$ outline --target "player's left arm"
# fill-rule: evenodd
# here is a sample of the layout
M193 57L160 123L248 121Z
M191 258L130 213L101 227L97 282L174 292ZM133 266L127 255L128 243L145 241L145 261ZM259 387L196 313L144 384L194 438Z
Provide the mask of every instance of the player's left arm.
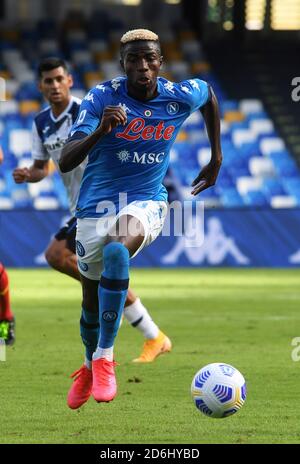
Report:
M215 184L222 162L222 154L220 136L220 118L217 98L216 97L211 87L210 88L210 98L205 105L200 108L206 127L211 147L211 159L209 163L203 167L198 175L194 180L192 184L193 189L191 193L195 195Z
M3 162L4 158L4 156L1 146L0 147L0 164Z

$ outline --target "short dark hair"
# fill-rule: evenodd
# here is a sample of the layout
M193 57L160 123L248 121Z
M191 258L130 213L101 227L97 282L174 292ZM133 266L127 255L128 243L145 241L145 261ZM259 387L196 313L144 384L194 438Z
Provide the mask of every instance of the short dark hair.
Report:
M37 70L39 79L42 78L42 73L45 72L50 71L59 67L62 67L67 73L69 72L68 67L66 63L63 59L56 57L50 57L43 59L39 64Z

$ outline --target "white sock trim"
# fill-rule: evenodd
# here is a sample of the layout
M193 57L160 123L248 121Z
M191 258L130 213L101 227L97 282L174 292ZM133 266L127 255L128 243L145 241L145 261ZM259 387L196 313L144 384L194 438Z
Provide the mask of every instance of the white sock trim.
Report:
M86 358L85 359L84 364L90 371L92 368L92 361L91 361Z
M96 359L104 358L109 361L112 362L113 360L113 345L112 347L106 348L102 348L98 347L94 353L93 356L93 361L98 360Z
M143 334L146 339L153 339L157 337L159 333L159 329L152 319L148 311L139 298L137 298L132 304L125 307L124 310L124 316L133 327L137 329ZM135 326L134 324L140 320L140 322Z

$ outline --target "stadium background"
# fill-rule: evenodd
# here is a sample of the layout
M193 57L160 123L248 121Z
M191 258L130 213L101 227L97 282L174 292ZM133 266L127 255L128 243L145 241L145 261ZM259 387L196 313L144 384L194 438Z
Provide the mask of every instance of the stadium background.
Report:
M299 56L300 2L291 0L129 1L26 1L0 0L0 75L5 79L7 101L0 101L0 132L6 159L0 170L0 260L9 267L12 308L16 317L16 344L6 349L6 362L0 362L1 392L1 443L109 443L111 448L114 443L195 443L300 443L299 422L299 299L299 269L247 269L252 266L298 267L300 242L299 206L300 186L298 161L300 155L299 124ZM71 383L68 375L82 363L83 351L79 331L81 291L78 282L51 269L21 269L25 267L44 266L43 250L67 213L65 194L56 172L43 183L15 186L10 173L16 165L30 165L30 134L32 119L43 103L36 88L35 68L39 58L55 53L67 58L75 78L74 94L81 96L96 82L118 74L117 49L121 34L130 27L150 27L161 35L166 61L163 72L171 79L199 76L211 82L220 100L224 159L217 185L199 196L206 202L205 218L206 240L203 246L186 247L185 240L160 238L134 262L136 266L159 266L154 269L132 269L131 283L154 319L173 341L173 351L146 366L131 363L141 349L142 337L124 321L115 344L119 394L113 403L100 405L91 399L78 413L67 408L66 395ZM220 361L231 364L242 372L247 382L247 400L241 411L228 419L216 421L201 414L191 401L190 386L194 374L207 363ZM169 186L173 186L172 197L188 198L190 181L208 158L208 145L200 118L195 114L183 129L173 150ZM6 449L11 460L12 447ZM185 269L168 269L183 265Z
M68 60L75 81L72 93L80 98L99 81L110 79L121 73L118 61L118 43L123 31L144 26L154 30L160 35L165 59L163 75L175 81L197 76L211 83L219 99L222 119L222 141L224 161L216 186L205 191L197 198L205 202L205 230L207 238L203 244L196 239L186 247L187 239L176 237L162 237L133 261L133 266L239 266L296 267L300 261L300 179L298 163L300 158L299 113L297 83L299 47L300 1L256 0L241 1L225 0L196 1L162 0L149 1L131 0L81 0L54 2L40 0L1 1L1 16L0 75L6 84L6 101L0 102L0 139L6 158L0 172L0 257L9 266L24 267L45 266L43 253L51 236L68 215L66 194L59 175L53 170L51 176L39 183L15 185L11 173L16 166L28 166L31 162L31 126L34 115L44 105L36 85L36 68L39 58L57 54ZM210 156L209 146L200 113L196 112L186 122L171 153L171 165L166 182L170 191L170 199L191 200L190 184Z

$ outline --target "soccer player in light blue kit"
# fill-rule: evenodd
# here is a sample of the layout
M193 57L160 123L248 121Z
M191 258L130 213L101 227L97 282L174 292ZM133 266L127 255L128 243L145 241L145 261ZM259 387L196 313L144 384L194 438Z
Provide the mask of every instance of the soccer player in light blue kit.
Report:
M68 222L57 233L48 246L45 256L50 266L59 271L64 273L81 282L77 264L75 240L76 224L75 211L81 182L87 159L69 173L61 173L58 166L63 146L68 138L70 129L76 120L79 112L81 101L71 95L70 90L73 84L73 80L66 63L62 59L55 57L50 57L42 60L38 67L38 86L44 97L49 103L48 107L40 112L35 118L33 125L32 138L32 148L33 164L29 167L17 167L12 174L17 185L26 182L39 182L48 175L50 157L54 161L63 182L68 196L70 209L72 216ZM124 315L130 324L144 335L145 341L141 355L133 362L152 362L158 356L171 350L171 341L159 328L152 319L147 309L129 287L124 309ZM13 333L13 321L3 321L4 326L9 326L12 339ZM84 362L90 366L92 353ZM81 326L85 324L84 316L81 320Z
M121 63L126 75L98 85L88 93L81 105L79 115L71 131L71 135L63 150L59 166L64 173L81 164L88 154L88 162L83 176L76 210L77 224L77 247L78 265L82 276L83 292L83 316L87 322L83 339L86 346L94 347L92 370L81 369L68 394L68 405L73 409L80 407L92 395L97 402L107 402L113 400L117 392L117 388L114 369L113 350L114 341L117 334L129 283L129 259L135 256L155 239L162 229L167 209L167 193L162 183L169 161L169 153L182 124L191 113L200 108L205 121L211 146L211 161L201 171L193 183L192 195L197 194L215 183L222 160L220 141L220 122L217 100L208 84L198 79L191 79L176 84L158 76L162 60L158 35L144 29L137 29L126 33L121 39ZM93 326L100 322L100 335L97 340ZM127 195L127 205L120 204L120 193ZM99 308L96 300L99 294Z

